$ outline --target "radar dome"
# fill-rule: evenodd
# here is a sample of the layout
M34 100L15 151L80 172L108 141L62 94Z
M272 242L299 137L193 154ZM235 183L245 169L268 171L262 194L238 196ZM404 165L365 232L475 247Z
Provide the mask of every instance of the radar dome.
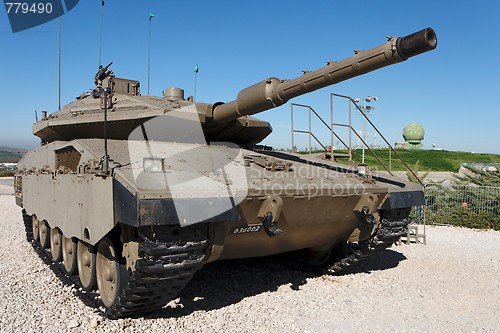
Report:
M425 134L423 126L415 122L413 122L404 127L403 132L403 138L404 138L406 142L417 145L421 143L421 142L424 138L424 134Z

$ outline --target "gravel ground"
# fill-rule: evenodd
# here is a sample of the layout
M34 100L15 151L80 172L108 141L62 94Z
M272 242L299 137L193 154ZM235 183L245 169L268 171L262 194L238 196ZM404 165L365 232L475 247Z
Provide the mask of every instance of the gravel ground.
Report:
M14 193L13 188L13 177L0 177L0 195L7 195L12 194Z
M366 261L351 273L340 276L317 276L288 268L276 259L269 258L218 262L206 266L185 290L182 298L172 302L160 312L147 318L111 320L101 317L99 309L86 306L77 295L79 290L58 280L49 266L45 265L25 238L20 211L11 195L0 195L0 221L3 227L0 237L0 332L9 332L257 332L500 332L500 232L474 230L446 227L427 227L427 245L404 245L392 248Z

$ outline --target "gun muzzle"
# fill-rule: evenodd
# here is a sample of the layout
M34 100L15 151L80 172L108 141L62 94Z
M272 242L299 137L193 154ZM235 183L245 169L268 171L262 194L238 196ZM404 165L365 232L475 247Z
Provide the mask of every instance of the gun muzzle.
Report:
M435 49L437 45L437 36L432 28L427 28L422 30L404 37L402 37L397 40L396 47L399 55L405 60L416 55Z

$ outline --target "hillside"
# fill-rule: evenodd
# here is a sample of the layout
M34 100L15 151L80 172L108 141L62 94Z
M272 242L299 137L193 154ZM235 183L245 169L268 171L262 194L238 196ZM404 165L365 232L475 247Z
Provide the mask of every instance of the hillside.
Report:
M0 150L0 163L17 163L20 159L22 156L22 154L15 152L10 151Z
M464 162L489 163L496 163L500 164L500 155L494 154L488 154L465 152L458 152L442 150L399 150L395 150L403 159L407 163L412 166L418 161L420 165L420 171L435 171L456 172L460 169L460 164ZM372 167L378 167L381 171L383 168L369 150L365 150L365 163ZM389 151L386 147L385 149L374 149L375 153L386 166L389 167ZM404 166L392 152L391 165L393 171L405 171ZM358 149L353 151L353 158L356 163L361 162L362 150ZM347 164L347 158L337 158L337 162ZM346 153L346 151L335 151L341 153Z

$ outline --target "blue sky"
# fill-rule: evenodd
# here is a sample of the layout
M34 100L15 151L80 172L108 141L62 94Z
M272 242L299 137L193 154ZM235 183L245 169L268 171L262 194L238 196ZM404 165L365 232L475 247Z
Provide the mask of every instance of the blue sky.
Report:
M292 102L310 105L328 119L329 115L329 94L333 92L358 97L373 95L379 97L371 118L390 142L401 141L402 128L413 120L421 123L426 131L424 146L430 148L434 142L437 147L449 150L500 153L500 0L460 1L293 1L199 1L107 0L104 11L102 63L114 62L113 69L117 76L141 80L143 94L147 92L147 66L148 14L152 11L156 15L152 23L151 95L159 95L166 87L182 87L190 96L194 89L194 65L200 64L196 100L210 103L233 100L240 89L271 76L288 79L301 75L301 70L313 70L321 67L329 60L338 60L351 56L354 49L369 49L383 43L387 35L404 36L426 27L434 28L438 36L438 49L399 64L296 98ZM57 20L26 31L12 34L5 12L0 11L0 145L33 148L39 141L30 134L35 110L56 111L58 106L57 39ZM81 0L75 8L62 17L62 104L66 104L91 87L98 64L100 0ZM275 132L263 142L276 147L290 147L290 103L257 116L272 123ZM334 121L344 122L346 108L339 104ZM361 117L354 116L355 126L361 130ZM299 147L305 147L307 140L297 138ZM327 141L329 136L317 131ZM296 122L305 121L299 117Z

